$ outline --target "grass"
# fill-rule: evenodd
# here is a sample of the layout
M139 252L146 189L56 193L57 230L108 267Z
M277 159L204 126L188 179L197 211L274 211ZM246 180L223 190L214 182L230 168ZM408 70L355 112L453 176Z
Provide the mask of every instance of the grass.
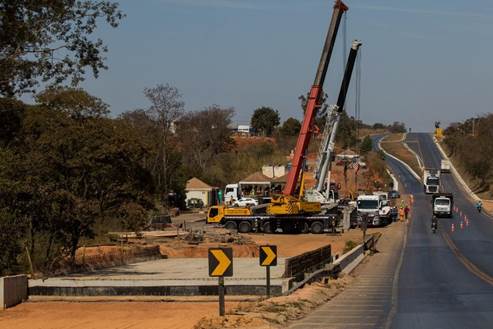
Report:
M418 161L415 155L408 150L404 145L402 141L402 134L390 134L383 139L381 143L382 148L387 152L403 161L411 167L417 174L421 176L421 169L419 165Z

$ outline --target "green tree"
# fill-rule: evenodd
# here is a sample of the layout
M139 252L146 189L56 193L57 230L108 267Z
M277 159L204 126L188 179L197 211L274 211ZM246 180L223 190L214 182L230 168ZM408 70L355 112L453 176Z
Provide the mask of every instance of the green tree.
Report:
M50 89L55 103L46 102L41 105L31 106L25 110L16 142L0 148L0 211L2 223L9 223L15 218L18 231L14 244L6 245L14 254L19 252L19 245L26 244L37 270L54 270L59 262L69 257L73 261L78 247L83 239L93 239L96 233L95 224L119 218L127 228L140 227L145 213L153 208L152 194L154 185L150 171L145 167L142 160L149 157L147 147L140 139L133 128L124 121L111 119L105 116L103 103L98 99L86 93L73 105L73 95L80 95L80 91L62 89L59 94ZM0 234L0 245L5 245L4 236ZM44 100L45 92L36 99ZM10 264L14 264L10 256Z
M344 110L340 116L340 120L336 137L336 141L344 148L349 148L354 146L357 144L356 129L356 124L352 117L350 118Z
M393 124L391 125L389 125L389 131L392 133L403 133L407 132L406 128L404 123L395 121L397 122L393 122Z
M183 153L184 160L187 165L190 176L196 176L206 178L204 176L210 167L212 160L220 154L231 150L234 144L230 127L234 113L234 109L230 108L222 108L214 104L202 111L187 113L179 122L177 126L177 133Z
M370 137L368 136L366 136L363 140L360 145L360 153L364 155L365 154L366 154L372 150L372 141Z
M280 121L280 117L278 111L273 109L269 107L261 107L256 109L253 114L251 118L251 126L255 131L260 133L265 136L271 136L275 128L279 125Z
M24 112L25 107L23 103L11 98L0 98L0 146L4 145L5 146L13 141L21 128L22 119Z
M284 136L296 136L298 135L301 128L301 124L300 121L294 118L290 117L283 124L280 129L280 133Z
M74 85L84 79L86 69L90 69L96 78L101 69L105 69L104 54L107 50L102 40L91 37L100 21L103 20L111 26L116 27L123 16L116 3L108 1L84 0L79 1L67 0L47 0L43 1L33 0L0 0L1 21L0 26L0 94L10 96L31 91L42 81L57 84L69 79Z

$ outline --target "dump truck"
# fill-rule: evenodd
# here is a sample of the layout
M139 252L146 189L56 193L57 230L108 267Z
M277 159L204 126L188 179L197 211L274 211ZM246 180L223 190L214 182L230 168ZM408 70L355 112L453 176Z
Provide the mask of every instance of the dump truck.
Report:
M425 169L423 175L423 182L424 192L427 194L439 193L440 191L440 172L439 170L429 169Z

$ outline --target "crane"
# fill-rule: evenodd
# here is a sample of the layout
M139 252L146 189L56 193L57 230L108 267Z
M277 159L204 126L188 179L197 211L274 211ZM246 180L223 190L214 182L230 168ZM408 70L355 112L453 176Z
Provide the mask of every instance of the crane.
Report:
M322 212L322 203L308 201L303 199L302 167L306 150L309 144L313 128L313 122L318 110L323 104L323 87L342 16L349 9L342 1L336 0L334 6L331 20L314 82L311 88L306 104L305 115L296 145L291 169L288 174L287 183L282 194L273 196L270 203L265 206L248 208L228 208L224 206L214 206L209 209L207 217L207 223L216 223L223 224L226 229L236 229L240 232L245 233L254 230L268 233L280 229L284 232L304 232L321 233L336 221L336 215ZM342 111L355 59L359 44L353 44L344 76L343 83L337 104ZM296 192L299 186L301 192ZM325 157L329 154L326 150Z
M341 113L343 110L356 58L361 44L358 40L354 40L349 54L337 102L335 105L330 106L327 116L326 123L319 151L316 169L316 183L315 190L310 193L318 196L317 198L311 197L310 201L327 202L329 200L330 178L329 174L330 170L332 154L334 150L335 140L336 135Z
M297 187L302 169L305 153L311 139L313 122L317 111L321 104L323 93L323 86L327 72L335 42L340 23L343 13L347 11L348 7L340 0L336 0L334 7L332 16L321 57L318 67L315 79L308 96L304 118L297 141L292 162L291 168L288 175L287 182L283 191L283 195L288 196L293 196Z

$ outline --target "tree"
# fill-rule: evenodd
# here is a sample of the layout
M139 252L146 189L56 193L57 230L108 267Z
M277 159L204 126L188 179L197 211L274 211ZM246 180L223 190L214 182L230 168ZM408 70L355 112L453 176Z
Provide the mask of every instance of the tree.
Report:
M356 124L352 117L350 118L344 110L341 114L336 137L336 141L344 148L349 148L354 146L357 144L356 129Z
M280 119L278 111L273 109L269 107L260 107L254 111L254 113L251 119L251 125L254 130L261 133L265 136L272 136L273 130L280 124Z
M360 148L360 153L364 155L365 154L366 154L372 150L372 141L370 137L368 136L366 136L361 143Z
M301 123L297 119L290 117L283 124L280 129L280 133L284 136L296 136L298 135L301 128Z
M6 234L0 234L0 246L7 248L6 262L13 269L23 243L27 246L36 270L53 270L60 261L68 258L74 262L77 249L83 239L91 239L96 235L95 227L109 219L120 219L128 227L139 227L147 211L153 209L152 195L154 191L152 177L142 160L148 157L147 146L141 140L133 128L124 121L111 119L99 111L105 109L100 100L82 91L61 89L58 93L51 89L49 93L42 93L37 99L45 101L44 96L48 95L57 102L47 101L41 105L26 107L22 117L21 129L16 138L16 142L0 147L0 227L12 225L16 228L15 235L6 230ZM73 95L84 95L74 103ZM4 240L13 238L12 243Z
M404 123L395 121L397 122L393 122L393 124L391 125L389 125L389 131L392 133L406 133L407 131Z
M41 82L58 84L68 79L75 85L84 79L86 69L90 69L96 78L102 68L106 70L104 54L107 50L101 39L89 38L94 32L100 20L104 20L112 27L117 27L124 15L118 8L118 4L107 1L85 0L76 1L70 0L48 0L44 1L30 0L0 0L1 23L0 34L0 94L8 96L30 92Z
M61 87L51 87L36 95L36 99L37 103L51 109L65 112L74 117L102 117L109 114L109 106L100 99L91 95L84 90L80 89Z
M217 105L213 105L202 111L196 112L189 112L180 120L177 126L177 131L183 152L184 159L187 164L189 173L193 176L202 177L211 164L211 160L219 154L230 150L234 144L234 142L231 136L232 133L230 127L234 113L233 108L222 108Z
M172 159L172 155L176 147L176 143L173 139L176 124L184 113L184 103L181 95L178 89L168 84L159 84L153 88L147 88L143 91L145 95L152 104L146 111L147 116L152 120L156 127L158 141L156 158L154 159L153 170L157 179L157 187L161 194L161 199L166 201L167 195L170 189Z
M387 126L381 123L377 123L373 124L372 128L375 129L383 129L387 128Z
M0 146L7 145L14 140L20 130L25 107L23 103L11 98L0 98Z

